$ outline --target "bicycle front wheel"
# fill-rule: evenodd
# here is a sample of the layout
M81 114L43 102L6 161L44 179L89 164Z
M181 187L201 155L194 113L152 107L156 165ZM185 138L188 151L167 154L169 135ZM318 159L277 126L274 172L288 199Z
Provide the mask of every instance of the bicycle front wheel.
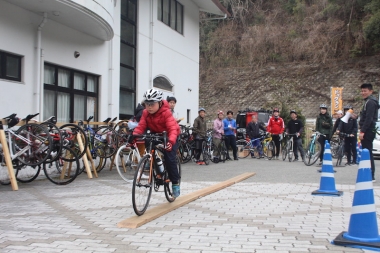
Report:
M132 191L132 200L133 208L137 216L141 216L146 210L149 204L150 199L153 187L153 182L154 180L151 174L150 163L150 156L146 154L140 161L137 167L134 178L133 182Z
M282 153L281 151L282 155L282 160L285 161L287 157L288 152L286 146L283 146L282 149Z
M118 136L114 129L110 127L104 126L102 126L97 129L96 134L101 137L99 137L95 136L95 140L94 145L96 149L99 156L106 158L110 157L116 153L117 152L118 142ZM100 149L104 152L100 152L99 150Z
M27 183L31 182L37 178L41 169L41 165L35 166L27 166L23 164L19 163L16 165L14 165L14 169L16 170L15 176L18 182Z
M202 144L202 152L203 160L207 166L209 163L211 158L210 157L209 151L208 150L208 146L206 141L203 141Z
M133 182L133 181L135 170L139 161L134 152L133 150L125 145L124 145L119 148L119 149L116 155L116 167L119 174L122 179L127 182Z
M266 152L268 160L271 160L274 155L275 149L274 142L272 141L268 143L267 148L267 152Z
M305 155L304 164L308 166L314 165L317 160L318 160L321 150L321 146L319 142L313 142L315 143L310 143L307 151Z
M172 194L172 183L169 178L168 172L166 171L165 170L164 181L164 188L165 196L168 201L168 202L172 202L176 199ZM179 157L177 156L176 160L177 162L177 168L179 176L179 178L181 178L181 166ZM179 180L178 184L180 185L180 180Z
M55 161L51 163L44 163L43 167L46 177L53 183L59 185L66 185L74 181L78 174L80 169L80 165L78 157L75 151L69 147L63 146L62 151L61 157ZM63 159L63 157L66 158L67 159Z
M222 161L224 163L226 159L227 155L227 149L225 145L225 143L223 140L220 146L220 161Z
M338 148L337 155L337 159L336 166L340 166L342 161L343 155L344 157L344 145L340 145Z
M250 153L250 143L248 141L241 139L236 142L238 150L237 149L238 154L238 158L247 158ZM227 151L228 153L228 150Z

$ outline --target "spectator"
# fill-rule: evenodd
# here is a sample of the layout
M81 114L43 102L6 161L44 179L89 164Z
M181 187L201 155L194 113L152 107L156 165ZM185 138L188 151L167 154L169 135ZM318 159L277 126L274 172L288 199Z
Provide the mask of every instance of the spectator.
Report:
M327 105L325 104L321 104L320 107L320 113L316 121L316 131L320 132L321 134L318 140L318 141L321 145L320 160L319 165L322 165L323 158L324 152L325 141L327 140L330 144L330 139L332 136L332 129L333 127L332 120L331 116L327 113Z
M279 159L280 148L280 144L282 139L282 135L284 131L284 123L283 119L279 116L279 110L278 108L274 108L272 117L269 119L268 123L267 130L272 136L272 140L274 141L276 149L275 155L274 159Z
M237 154L236 139L235 135L236 125L236 121L231 117L233 117L233 113L232 111L228 111L227 114L227 118L224 119L223 122L225 136L225 140L227 151L227 155L226 160L232 160L229 155L229 148L231 145L232 149L234 158L234 160L238 160Z
M379 102L372 96L373 90L372 84L368 83L361 84L361 93L363 100L364 98L364 103L360 113L360 117L359 124L360 128L359 139L361 140L362 148L368 150L370 154L371 163L372 179L375 183L375 167L373 155L372 151L373 147L373 141L375 137L376 133L376 123L378 116Z
M337 133L341 132L349 135L350 136L345 136L345 150L347 157L347 163L344 165L356 165L357 154L356 152L357 140L357 136L358 126L356 116L355 118L352 114L350 118L349 118L347 123L346 123L341 120L338 128ZM346 114L349 109L354 109L350 106L345 106L344 109L344 114ZM351 160L351 157L353 157L353 160Z
M303 125L302 121L297 118L297 114L295 110L290 111L291 120L288 122L286 130L287 135L288 134L295 134L295 136L293 136L293 151L295 159L293 160L298 161L298 151L299 149L301 156L303 162L305 155L305 154L304 150L302 146L302 134L304 126Z
M252 143L253 148L254 146L255 148L256 146L259 153L259 157L257 158L264 158L261 142L262 133L261 135L260 133L260 129L265 132L266 130L265 126L262 122L258 122L257 116L256 115L252 115L252 118L250 123L248 123L246 130L246 132L248 135ZM255 153L251 152L251 157L254 158L255 158L254 154Z
M178 123L183 119L179 119L178 117L178 113L175 112L174 109L176 105L177 101L175 97L173 97L167 96L167 99L166 100L168 101L170 109L172 113L174 118L176 119L177 123Z
M336 113L337 117L333 127L332 134L334 134L337 130L341 121L342 115L343 117L343 112L340 110L339 109Z
M207 129L205 117L205 109L201 107L198 111L199 116L194 120L193 129L193 134L195 134L195 152L194 156L196 161L195 162L199 165L204 165L205 163L206 162L200 160L200 156L202 152L202 143L204 139L205 141L206 135L206 131Z
M213 123L213 135L214 153L213 151L214 161L217 162L218 162L220 158L220 145L222 141L222 135L224 135L224 131L223 122L224 115L223 111L218 111L217 116Z

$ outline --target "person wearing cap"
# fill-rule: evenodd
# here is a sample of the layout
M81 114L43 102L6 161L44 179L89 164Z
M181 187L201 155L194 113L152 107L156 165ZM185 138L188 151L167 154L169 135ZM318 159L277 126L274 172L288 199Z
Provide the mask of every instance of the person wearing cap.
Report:
M272 135L272 139L275 143L276 151L274 155L274 159L279 159L280 147L281 142L283 133L285 128L283 119L279 116L279 110L278 108L274 108L272 117L270 118L268 122L267 131Z
M333 127L332 133L334 134L338 129L339 125L341 121L342 115L343 117L343 112L340 110L339 109L336 113L336 115L337 117ZM338 131L337 133L339 133Z
M356 117L352 114L349 119L348 118L347 123L341 120L340 121L337 131L337 134L341 132L346 134L349 136L345 136L345 150L347 158L347 162L345 165L351 166L352 165L356 165L357 154L356 152L357 140L357 136L358 126ZM344 113L346 116L346 114L349 109L354 109L350 106L348 105L344 107ZM351 161L351 157L353 158Z
M173 97L167 96L167 99L166 99L169 104L169 106L174 118L176 119L177 123L178 123L183 119L179 119L178 117L178 113L175 112L174 109L176 105L177 101L175 97Z
M224 115L223 111L218 111L217 116L213 123L213 139L214 149L213 153L214 159L215 161L219 161L220 157L220 145L222 141L222 135L224 135L224 131L223 122Z
M226 117L223 121L224 132L225 136L225 142L227 150L227 153L226 160L232 160L229 155L229 153L228 151L230 147L230 145L233 151L234 160L238 160L237 153L236 139L235 135L236 125L236 121L237 120L233 119L233 113L230 109L227 113L227 119Z
M199 116L194 120L193 129L192 131L195 136L195 152L194 157L196 161L195 162L199 165L204 165L205 163L206 162L200 160L200 156L202 152L202 143L204 139L205 141L206 136L206 132L207 128L206 124L205 115L206 113L204 108L199 108L198 112Z
M320 159L319 165L322 165L323 158L324 152L325 141L327 140L330 144L330 139L332 135L333 125L332 121L332 117L328 114L327 109L327 105L325 104L321 104L320 107L320 112L317 118L316 123L316 131L320 132L321 134L318 140L321 146L321 150L319 159Z
M266 132L266 128L264 123L262 122L258 122L258 120L257 115L252 115L251 122L249 122L246 128L246 132L249 137L253 147L257 147L257 148L259 155L258 159L263 158L264 158L263 149L262 150L261 139L262 135L260 132L261 129L264 132ZM251 151L251 158L255 158L254 154L255 153Z
M303 161L305 156L305 152L302 146L302 134L304 126L303 125L302 121L297 118L298 116L296 111L291 109L290 114L291 119L288 123L286 129L286 133L289 134L295 134L295 136L293 136L293 149L294 157L295 157L294 161L298 161L298 150L300 151L302 160Z
M371 162L372 180L375 181L375 165L372 151L373 147L373 141L376 135L376 122L378 119L378 115L379 103L376 98L372 96L373 88L372 84L368 83L365 83L360 86L362 98L364 99L362 108L360 112L360 118L359 123L360 129L359 138L361 141L362 149L368 149L370 156Z

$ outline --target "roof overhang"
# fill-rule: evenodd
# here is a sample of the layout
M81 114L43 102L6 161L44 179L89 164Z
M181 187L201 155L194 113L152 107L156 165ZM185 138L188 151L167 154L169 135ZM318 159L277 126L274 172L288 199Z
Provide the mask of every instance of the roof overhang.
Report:
M227 10L220 2L219 0L191 0L198 6L199 6L200 11L202 11L210 13L217 15L225 16L227 17L231 17L231 15Z
M42 16L44 12L48 14L48 19L53 20L66 26L74 29L99 39L105 41L111 40L115 34L110 23L99 15L82 5L69 0L4 0L22 8L38 14Z

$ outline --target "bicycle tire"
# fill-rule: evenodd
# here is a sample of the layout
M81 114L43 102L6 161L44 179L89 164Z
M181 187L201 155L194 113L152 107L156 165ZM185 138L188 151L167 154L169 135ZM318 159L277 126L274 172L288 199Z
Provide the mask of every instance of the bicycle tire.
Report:
M263 141L265 140L261 141L262 151L263 156L266 158L267 158L267 154L268 146L267 141Z
M80 163L76 152L72 149L63 145L62 152L60 158L55 161L51 163L43 163L43 167L45 175L52 183L59 185L66 185L70 183L75 180L79 173L80 167ZM62 157L71 157L68 159L62 159ZM50 167L46 166L50 164ZM67 168L68 165L68 170Z
M344 144L340 144L340 146L338 148L337 155L337 159L336 166L340 166L342 161L342 159L344 155Z
M105 167L107 160L107 158L100 157L95 154L96 155L92 155L92 159L97 173L101 172L104 167ZM87 173L87 172L85 168L84 163L79 172L79 174L83 173ZM92 166L89 160L89 164L90 168Z
M310 143L307 151L305 155L304 163L306 166L310 166L314 164L315 164L319 157L321 149L320 147L321 147L319 142L315 141L314 144L312 142ZM311 145L314 145L314 147L311 147Z
M55 136L51 138L53 142L52 146L52 150L49 157L48 158L45 162L51 162L56 160L57 159L58 159L62 149L63 143L61 132L59 128L54 124L50 122L44 122L39 125L46 127L51 136Z
M101 126L96 130L96 134L101 136L101 141L96 138L94 140L94 147L96 151L99 156L104 158L108 158L112 156L117 152L118 142L118 136L116 132L112 127L106 126ZM99 149L103 150L105 152L100 152Z
M132 188L132 201L134 212L139 216L143 215L148 207L152 192L154 180L152 176L151 169L145 169L145 166L150 168L150 155L145 155L140 161L134 176Z
M128 183L132 183L133 181L135 170L137 167L139 161L137 156L136 158L133 150L125 145L124 145L119 148L115 158L116 166L118 172L120 176L124 181ZM126 172L125 170L124 172L123 162L127 168ZM137 160L137 164L135 160L135 158Z
M238 140L236 143L237 146L238 148L237 152L238 158L245 158L249 156L250 152L250 146L251 148L250 142L249 142L246 140L240 139L242 140ZM240 149L238 146L241 146ZM228 153L228 150L227 151Z
M205 165L209 165L209 163L211 159L209 155L207 144L207 142L206 141L202 141L202 152L203 160L205 164Z
M281 148L283 149L281 151L282 155L282 160L285 161L287 157L288 152L287 151L287 147L285 146Z
M68 147L72 149L76 152L78 159L82 158L83 156L86 152L88 145L88 140L86 136L86 134L82 128L75 124L65 124L60 127L61 131L65 131L70 135L66 137L63 137L63 141L69 143ZM84 149L81 152L77 140L78 137L80 137L82 141Z
M176 198L172 196L172 182L170 181L168 172L165 169L164 180L164 188L165 196L168 202L173 202ZM176 158L178 174L179 174L179 178L181 179L181 166L179 157L177 156ZM179 185L180 185L181 180L178 181Z
M21 136L28 140L28 142L12 134L12 149L15 154L20 151L29 147L26 152L21 154L16 158L23 164L29 166L36 166L41 164L47 160L50 155L52 148L53 143L52 138L47 129L47 128L37 124L27 124L22 126L16 131L16 135Z
M222 139L222 142L220 146L220 161L222 161L224 163L226 161L227 153L227 149L225 145L225 143Z
M41 165L33 166L27 166L21 163L17 165L14 165L14 169L16 170L15 176L18 182L25 183L29 183L35 180L39 175L41 169Z
M268 144L267 149L267 156L268 160L271 160L273 158L275 150L274 142L272 141L271 140Z

